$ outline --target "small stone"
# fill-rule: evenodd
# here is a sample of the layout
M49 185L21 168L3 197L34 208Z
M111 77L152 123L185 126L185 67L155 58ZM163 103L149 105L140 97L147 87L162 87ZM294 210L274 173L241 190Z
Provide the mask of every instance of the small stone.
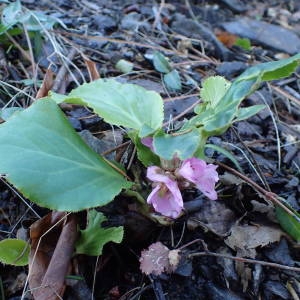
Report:
M109 16L105 15L95 15L94 17L93 15L93 20L95 25L96 25L98 30L103 31L110 31L114 30L117 26L117 23L115 19Z
M236 21L223 23L222 26L225 30L232 34L234 34L244 38L248 38L258 43L269 47L292 55L300 52L300 38L296 34L291 31L280 26L274 25L261 21L252 20L248 18L242 18Z
M229 79L230 79L241 74L242 72L246 70L247 66L245 63L237 61L233 61L231 62L225 62L219 65L216 69L217 74L223 76L224 76Z
M138 14L140 13L132 12L124 17L121 22L121 29L126 30L130 30L135 31L141 28L142 27L146 29L147 30L151 30L151 27L149 23L145 21L142 20L142 15Z

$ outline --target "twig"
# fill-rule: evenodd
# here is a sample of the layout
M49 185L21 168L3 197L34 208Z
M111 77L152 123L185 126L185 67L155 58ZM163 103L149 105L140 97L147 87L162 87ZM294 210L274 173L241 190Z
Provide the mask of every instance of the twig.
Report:
M121 148L123 148L127 146L131 143L131 139L130 141L125 142L115 147L101 153L101 156L105 156Z
M164 99L163 98L164 102L169 102L173 101L180 100L193 97L199 97L199 93L196 93L192 94L184 95L168 98Z
M290 215L294 217L295 219L299 221L299 219L295 214L294 212L293 212L287 207L277 198L278 196L274 193L270 192L266 190L250 179L246 176L242 174L234 169L220 162L214 162L217 164L226 169L235 175L239 177L245 181L249 184L256 190L269 200L281 207L284 210Z
M238 133L233 126L232 128L231 128L234 134L238 139L243 146L245 147L249 154L254 164L257 169L258 173L259 174L262 181L266 187L267 187L268 191L272 191L271 190L262 171L253 154L252 150L247 146Z
M151 49L164 52L165 53L176 54L178 55L187 57L187 56L196 60L199 60L199 56L195 55L187 54L189 55L183 55L185 54L178 52L180 51L171 50L161 46L148 45L143 43L131 41L129 41L117 39L105 37L97 36L84 35L75 33L65 32L57 30L52 30L51 32L55 34L60 34L66 36L71 36L84 39L99 41L106 41L112 43L129 45ZM210 62L215 64L215 62L211 61Z
M31 58L30 56L21 46L10 34L6 32L7 33L5 33L8 38L16 47L22 54L24 58L25 58L30 62L31 62Z
M190 106L181 113L176 116L173 119L172 117L172 121L178 120L179 119L184 116L184 115L190 111L197 105L200 103L200 100L198 100ZM169 124L169 121L168 121L164 123L163 126L165 126Z
M63 81L67 71L67 67L66 63L62 65L54 81L54 84L52 90L55 92L59 91L61 85ZM68 60L70 60L71 61L74 57L76 53L77 52L75 48L71 48L69 55L67 56Z
M229 255L216 253L208 251L204 251L206 252L199 252L193 253L188 255L188 258L191 258L201 256L212 256L229 259L246 263L257 264L270 267L282 269L291 271L300 272L300 268L296 267L292 267L279 264L275 263L271 263L269 262L251 259L247 259L242 257L237 257Z
M300 100L299 100L295 97L290 94L279 87L269 84L268 84L270 87L278 93L292 101L298 105L300 105Z

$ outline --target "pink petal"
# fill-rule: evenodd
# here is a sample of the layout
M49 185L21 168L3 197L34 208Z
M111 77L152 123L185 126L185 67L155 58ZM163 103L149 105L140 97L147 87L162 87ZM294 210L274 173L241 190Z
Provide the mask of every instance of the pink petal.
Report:
M165 216L173 218L177 218L181 212L183 208L183 203L181 194L177 186L178 193L174 193L170 190L165 191L161 191L162 187L163 186L156 186L150 194L147 199L147 203L152 204L156 212L158 212ZM175 182L176 186L178 185Z
M200 191L212 200L217 200L217 194L215 190L215 184L219 179L218 174L216 171L217 166L210 164L207 165L205 161L195 158L191 158L185 160L182 165L178 172L182 177L195 184Z

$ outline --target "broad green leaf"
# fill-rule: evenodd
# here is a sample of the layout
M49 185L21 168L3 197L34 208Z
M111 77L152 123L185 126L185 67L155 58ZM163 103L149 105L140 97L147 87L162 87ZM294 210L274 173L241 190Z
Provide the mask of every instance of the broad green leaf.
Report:
M242 108L239 109L237 115L237 116L234 121L235 122L241 121L249 118L256 114L267 106L263 105L253 105L253 106Z
M138 136L138 132L136 131L132 131L128 132L128 135L135 145L136 146L138 159L143 163L143 165L147 167L151 165L160 165L160 161L159 157L155 154L146 146L141 143L141 139Z
M155 52L153 55L153 64L156 71L163 73L169 73L172 69L167 58L162 54L159 52Z
M168 90L173 91L179 91L182 89L181 80L179 74L177 70L174 70L166 74L164 74L163 79L166 86Z
M249 68L240 75L231 85L216 107L215 113L214 113L212 118L204 125L204 129L208 132L221 134L230 126L234 118L238 112L238 107L243 100L250 94L256 90L263 81L278 79L288 76L296 69L300 62L300 54L295 55L295 56L285 59L279 61L263 63Z
M211 107L214 108L218 105L219 102L226 93L227 91L230 87L231 83L221 76L213 76L208 78L203 82L203 86L200 91L200 96L203 100L205 102Z
M19 107L6 107L8 108L4 108L0 110L0 118L1 118L6 121L7 120L15 113L23 110L23 108Z
M88 225L86 229L80 231L80 236L76 244L76 254L84 254L92 256L98 256L102 254L103 246L109 242L121 243L123 236L123 226L117 227L104 228L100 225L106 220L105 216L101 213L93 209L88 212Z
M299 64L300 57L300 53L289 58L260 64L258 64L245 70L236 80L237 82L242 81L255 79L259 79L259 81L265 81L274 80L286 77L290 75L294 72L296 68Z
M8 181L21 191L27 198L41 206L62 211L77 211L88 208L104 205L111 201L123 188L127 188L131 185L101 157L95 152L89 148L71 126L59 107L51 99L45 98L36 102L27 109L12 116L7 122L0 125L0 174L4 174Z
M1 241L0 242L0 261L4 264L14 265L17 266L24 266L28 264L28 260L30 248L29 244L26 241L18 239L5 239Z
M155 153L165 160L171 160L175 155L182 160L192 157L195 152L199 146L201 137L199 131L200 130L195 129L186 133L180 133L180 135L176 135L166 134L161 131L154 135L154 139L153 141Z
M298 213L286 203L282 203L295 214L296 218L287 213L284 209L277 205L275 205L275 208L276 216L282 228L293 238L299 243L300 241L300 214Z
M22 17L24 15L22 11L21 2L18 0L14 2L13 2L8 5L3 9L1 17L1 21L3 25L9 28L10 27L17 23Z
M139 131L139 136L142 137L149 135L162 127L163 117L163 101L159 94L155 92L147 90L137 85L131 84L122 84L112 79L108 80L99 79L90 83L84 84L75 89L67 96L63 97L59 95L51 93L51 97L58 103L64 101L70 103L89 106L107 122L112 124L134 129Z
M236 159L233 154L232 154L227 150L223 148L213 144L207 144L206 143L205 148L210 148L222 154L226 157L233 162L233 163L242 174L243 172L243 171L239 163Z

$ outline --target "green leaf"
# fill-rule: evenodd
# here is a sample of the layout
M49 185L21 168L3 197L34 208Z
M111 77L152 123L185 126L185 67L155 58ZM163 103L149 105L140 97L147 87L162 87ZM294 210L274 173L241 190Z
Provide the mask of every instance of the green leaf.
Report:
M208 103L210 107L215 108L230 87L231 83L221 76L213 76L208 78L203 82L203 86L200 91L200 96L203 100L203 101Z
M239 38L235 41L234 45L238 46L242 48L247 51L251 50L251 43L249 39L247 38Z
M204 124L204 129L211 134L222 134L231 124L238 111L238 107L245 98L246 97L257 89L263 81L278 79L288 76L294 71L299 64L300 60L300 53L292 57L278 61L259 64L248 69L241 74L231 85L216 107L212 117Z
M61 95L50 93L51 97L58 103L64 101L70 103L89 106L107 122L116 125L134 129L139 131L139 136L142 137L149 135L162 127L163 117L163 101L159 94L155 92L147 90L137 85L131 84L122 84L112 79L108 80L99 79L90 83L84 84L75 89L67 96L62 97Z
M222 154L226 157L233 162L233 163L242 174L243 172L243 171L239 163L236 159L233 154L232 154L227 150L223 148L213 144L207 144L206 143L205 148L210 148Z
M235 122L236 122L247 119L256 114L267 106L263 105L253 105L253 106L242 108L239 109L237 115L237 116L234 121Z
M131 72L133 69L133 63L128 61L124 59L120 59L116 64L115 66L116 68L117 69L124 74Z
M163 79L166 86L168 90L173 91L179 91L182 89L181 80L179 74L177 70L174 70L166 74L164 74Z
M143 165L147 167L153 165L160 165L160 158L149 149L148 147L141 143L141 139L138 136L138 132L136 131L130 131L129 133L128 131L128 135L135 145L136 146L138 159L143 163Z
M84 254L92 256L98 256L102 254L102 250L105 244L109 242L121 243L123 236L123 226L117 227L104 228L100 226L106 220L105 216L101 213L93 209L88 212L88 225L86 229L80 231L81 235L76 243L76 254Z
M172 69L167 58L162 54L161 53L156 51L153 55L153 64L156 71L163 73L169 73Z
M299 64L300 58L300 53L298 54L286 59L259 64L249 68L242 73L236 80L238 82L247 80L251 80L255 79L261 82L266 81L280 79L291 75Z
M28 243L26 241L18 239L5 239L0 242L0 262L7 264L18 266L24 266L28 264L28 262L30 247Z
M1 118L6 121L7 120L15 113L23 110L23 108L19 107L6 107L8 108L3 108L0 112L0 118Z
M285 211L284 209L277 205L275 205L275 210L277 218L282 228L293 238L299 243L300 241L300 214L298 213L285 202L283 204L296 215L292 216Z
M22 20L23 15L21 3L19 0L16 1L11 3L4 8L2 12L1 19L2 24L8 28L18 23L21 18Z
M88 147L72 127L60 109L53 100L45 98L37 101L27 109L12 116L7 122L0 125L0 174L5 174L6 178L28 198L39 205L48 208L63 211L77 211L88 208L104 205L111 201L123 188L127 188L131 185L101 157Z
M200 130L195 129L184 134L183 131L180 135L176 135L166 134L161 131L154 135L153 143L154 147L155 153L165 160L171 160L175 155L182 160L192 157L195 152L199 146L201 137L199 131Z

